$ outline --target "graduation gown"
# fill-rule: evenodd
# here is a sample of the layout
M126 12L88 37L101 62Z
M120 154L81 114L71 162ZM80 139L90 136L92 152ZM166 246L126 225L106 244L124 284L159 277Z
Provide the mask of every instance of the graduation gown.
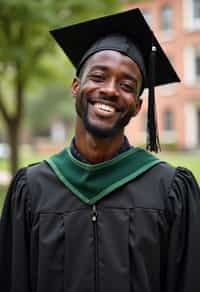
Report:
M155 161L152 165L123 183L116 186L101 197L79 196L77 190L71 186L66 178L69 170L64 168L53 167L52 160L40 163L23 169L18 172L11 185L7 195L0 223L0 286L3 292L109 292L113 291L128 292L200 292L200 278L199 274L200 256L200 195L198 186L190 171L183 168L174 168L166 163ZM90 188L90 177L82 173L76 182L78 191L82 192L81 187L83 179ZM110 177L114 171L115 163L110 163ZM124 163L121 158L122 169L128 168L130 163ZM104 172L108 176L107 170L103 168L101 180ZM92 173L92 183L96 176ZM87 174L87 165L83 165Z

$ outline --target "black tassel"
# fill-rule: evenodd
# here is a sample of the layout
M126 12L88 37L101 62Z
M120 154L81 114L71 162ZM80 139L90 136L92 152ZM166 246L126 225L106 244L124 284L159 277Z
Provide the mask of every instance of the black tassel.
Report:
M147 150L156 152L156 153L161 150L159 141L157 125L156 111L155 106L155 92L154 88L155 84L155 76L156 56L156 47L152 45L152 48L149 59L149 70L148 74L149 86L148 107L147 120Z

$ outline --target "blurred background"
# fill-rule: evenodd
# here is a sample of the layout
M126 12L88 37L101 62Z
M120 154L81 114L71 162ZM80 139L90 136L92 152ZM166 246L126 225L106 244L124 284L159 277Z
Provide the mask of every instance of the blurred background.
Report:
M137 7L140 8L146 20L152 28L181 79L182 83L162 86L156 89L156 96L158 123L160 139L163 151L159 156L175 166L180 165L191 169L200 184L200 0L147 0L143 1L119 0L39 0L0 0L0 210L10 181L19 167L42 160L69 144L74 132L74 101L70 92L71 81L75 72L71 64L53 40L48 31L59 26L63 26L87 19ZM132 121L125 131L133 145L145 146L146 128L146 91L143 95L144 104L140 115Z

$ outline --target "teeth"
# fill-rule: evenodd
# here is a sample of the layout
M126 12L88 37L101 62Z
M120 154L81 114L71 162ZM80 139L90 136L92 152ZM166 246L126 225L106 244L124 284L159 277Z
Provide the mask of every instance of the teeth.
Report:
M111 106L99 103L96 103L95 106L99 109L109 112L114 112L115 110L116 109Z

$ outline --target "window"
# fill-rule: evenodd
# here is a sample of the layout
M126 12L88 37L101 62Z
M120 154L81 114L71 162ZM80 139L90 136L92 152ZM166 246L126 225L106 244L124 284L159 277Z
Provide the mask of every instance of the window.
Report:
M191 103L185 103L184 110L185 130L185 145L188 149L197 148L200 143L200 109L198 105L199 104Z
M163 125L164 125L163 127L165 131L173 131L173 115L172 111L168 110L167 109L164 113L163 120Z
M193 13L194 19L198 19L199 21L200 17L200 0L193 0Z
M192 85L197 83L200 82L200 47L187 47L186 49L185 47L184 58L184 77L186 84Z
M200 81L200 54L197 53L195 56L195 71L196 81Z
M152 23L152 17L150 11L146 9L144 9L143 8L142 13L145 19L149 26L150 25L151 27Z
M163 113L163 123L162 140L163 142L168 144L169 143L174 143L175 141L174 121L173 111L172 113L171 109L166 109Z
M171 6L167 5L166 5L161 8L160 18L161 24L161 30L165 37L167 34L167 36L171 36L172 32L172 25L173 11Z
M184 14L183 20L184 22L184 27L188 30L196 30L200 29L200 0L183 0Z

